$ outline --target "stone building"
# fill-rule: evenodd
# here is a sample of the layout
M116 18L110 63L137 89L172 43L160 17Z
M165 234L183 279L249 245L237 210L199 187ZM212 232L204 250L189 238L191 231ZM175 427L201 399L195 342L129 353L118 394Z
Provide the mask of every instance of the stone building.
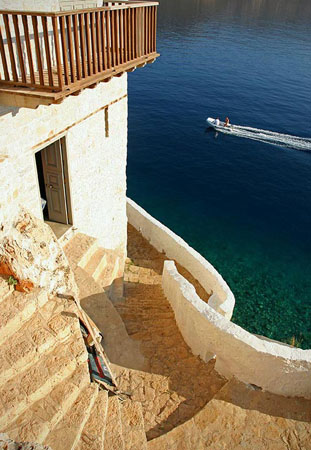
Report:
M228 285L211 265L184 241L126 197L127 111L127 73L154 61L159 56L156 50L156 2L102 2L98 0L0 0L0 368L0 449L33 448L108 450L235 448L266 449L311 448L311 385L310 381L311 351L297 349L250 334L230 321L236 300Z
M135 8L95 9L88 13L61 14L53 16L53 12L92 8L102 6L101 2L89 0L73 1L63 0L3 2L1 9L29 11L29 16L6 14L1 16L2 35L0 43L2 50L0 114L1 157L6 160L6 164L12 163L13 191L7 191L7 195L26 208L38 218L47 221L59 238L70 227L98 239L100 246L109 251L110 263L114 265L114 278L122 277L126 252L126 162L127 140L127 71L154 61L157 55L151 41L155 32L155 6ZM1 201L8 202L8 198L3 197ZM57 69L61 63L61 74Z

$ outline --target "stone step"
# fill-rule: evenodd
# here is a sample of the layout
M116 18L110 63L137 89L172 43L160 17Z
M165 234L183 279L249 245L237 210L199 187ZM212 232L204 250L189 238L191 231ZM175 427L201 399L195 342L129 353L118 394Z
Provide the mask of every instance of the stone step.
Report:
M142 285L133 283L127 283L128 292L132 295L140 295L147 292L150 294L155 293L161 293L161 286L157 285L158 284L154 285L143 284L143 291L142 289Z
M192 418L163 435L148 442L148 450L178 450L183 449L187 450L198 449L247 449L251 450L282 449L310 449L310 425L308 420L298 420L296 407L292 409L287 403L290 398L284 398L284 403L278 404L278 396L272 396L272 409L267 403L271 394L263 395L263 403L255 404L249 409L239 404L245 400L238 395L229 402L215 398L209 402L196 414ZM293 398L297 406L301 399ZM286 405L284 410L282 405Z
M118 310L121 315L123 320L128 320L135 319L141 321L148 321L152 320L152 317L155 317L160 320L165 320L163 321L170 319L170 320L174 319L175 316L173 312L166 312L160 311L156 313L151 317L150 312L143 310L139 310L139 311L131 309L123 310L119 307L118 306Z
M51 431L64 416L68 411L76 400L81 390L85 388L90 383L88 365L89 364L85 363L78 366L72 375L61 382L47 395L36 402L22 414L9 426L4 431L13 439L17 441L25 441L42 443Z
M84 268L85 271L97 281L106 267L107 265L107 258L104 249L100 248L99 247L91 257L88 262L84 267L79 264L80 267Z
M139 331L129 329L127 328L129 336L133 339L135 340L144 341L149 340L151 335L153 335L152 339L154 342L156 338L168 338L176 334L176 327L172 327L169 329L158 329L150 331L148 328L137 330Z
M99 249L99 245L97 240L95 240L85 253L81 255L81 257L78 264L79 266L80 267L84 269Z
M147 304L158 304L162 306L167 305L167 300L164 296L162 291L154 293L150 292L144 292L144 289L142 288L140 293L134 292L136 293L129 293L127 289L126 290L127 294L127 298L129 302L143 302Z
M134 323L140 324L144 327L154 325L154 327L160 327L166 325L170 325L174 323L174 316L169 318L165 317L165 318L161 317L158 312L149 313L149 316L139 314L135 315L135 310L131 313L124 313L118 309L117 310L125 324L127 325L131 323L136 324Z
M87 354L82 337L80 332L80 337L76 334L72 336L64 343L58 345L51 353L42 355L39 361L26 370L19 372L18 376L13 377L0 388L0 404L4 405L2 414L0 418L0 430L3 426L7 426L11 423L28 408L43 397L49 394L56 386L73 373L79 362L87 361Z
M270 393L268 395L264 395L261 389L253 385L244 383L233 377L218 391L214 397L215 400L219 400L227 402L235 402L241 407L246 410L254 410L265 411L265 414L269 414L273 416L277 415L279 411L294 411L296 421L297 420L310 424L311 420L311 399L290 397L285 397Z
M117 396L109 396L108 407L106 425L105 439L104 446L104 450L125 450L124 437L122 430L121 411L121 406L120 401ZM137 450L141 450L138 447Z
M127 283L127 293L129 298L144 298L148 299L152 298L161 300L165 300L165 296L164 295L161 286L157 285L134 284L133 283L130 287Z
M12 287L9 286L8 281L5 277L0 276L0 303L4 301L12 292Z
M125 324L128 334L131 335L143 331L147 330L151 332L158 333L160 332L161 335L166 336L173 335L176 330L176 325L171 319L161 320L158 321L151 319L147 321L146 320L142 321L136 320L129 321L125 320Z
M164 293L151 294L153 293L146 293L142 292L142 293L138 295L138 293L133 294L129 294L126 289L127 298L127 302L130 303L135 303L139 304L141 302L146 304L163 306L168 306L167 300L166 299L163 294Z
M67 257L70 264L73 268L80 264L83 268L87 264L89 260L98 248L98 244L96 239L90 236L80 233L76 233L73 237L64 247L64 251Z
M143 292L143 289L141 294L137 294L139 293L129 294L127 291L127 298L129 302L143 302L147 304L157 304L163 306L167 305L167 301L163 294L163 292L157 293L159 292L155 293Z
M125 450L147 450L147 440L144 427L144 421L142 407L141 403L137 402L134 402L130 400L126 400L126 401L122 403L121 410L122 429L125 447Z
M155 302L161 304L165 304L163 303L167 302L162 290L160 290L160 286L154 285L155 291L153 292L149 289L149 285L147 290L147 286L145 285L144 284L143 288L141 284L138 285L140 290L139 292L138 289L134 292L129 291L128 286L126 286L126 289L127 297L129 301L145 301L146 303L150 303Z
M48 294L42 290L36 289L29 293L22 293L15 291L8 296L4 302L2 302L0 310L0 345L2 344L18 331L26 321L28 321L34 313L48 301Z
M126 313L135 311L137 314L141 313L139 314L168 313L172 313L172 309L167 306L168 307L162 307L154 305L148 305L144 306L141 302L137 302L137 304L130 302L129 303L127 299L126 303L115 303L115 307L117 308L120 313Z
M104 440L105 434L107 413L108 407L108 392L104 390L100 390L89 416L89 418L84 427L79 441L77 445L76 450L104 450Z
M116 277L119 269L119 260L114 260L116 259L110 257L109 259L108 257L108 262L106 267L102 272L98 278L97 280L103 289L105 289L109 288Z
M50 299L40 310L35 312L31 318L20 328L18 332L12 335L10 339L3 343L0 348L0 362L1 368L0 387L14 376L17 376L20 371L24 371L36 363L42 356L51 352L58 344L62 342L78 329L79 325L77 320L71 316L62 315L58 311L55 315L55 309L63 301L59 299Z
M81 437L81 434L85 425L88 420L91 411L98 394L98 385L95 383L91 383L82 391L80 393L77 399L69 410L48 435L43 444L50 446L54 450L72 450L76 448Z
M162 279L161 275L149 275L143 276L140 274L128 273L128 272L124 274L124 282L134 284L143 284L147 286L154 285L161 285Z
M104 343L105 351L110 361L116 364L124 366L128 366L133 359L142 366L144 359L139 350L139 346L129 338L126 328L118 312L106 294L94 279L81 268L77 267L74 272L76 281L80 292L81 300L81 306L98 328L104 337Z

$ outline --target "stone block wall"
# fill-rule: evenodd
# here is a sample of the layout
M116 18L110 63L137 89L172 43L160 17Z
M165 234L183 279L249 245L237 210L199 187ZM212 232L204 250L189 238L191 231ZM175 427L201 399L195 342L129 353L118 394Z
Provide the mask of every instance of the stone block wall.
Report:
M27 11L55 11L59 10L59 0L0 0L0 9L12 10L16 10L18 11L22 10Z
M40 11L44 12L64 10L92 8L98 6L102 6L103 2L102 0L0 0L0 9L12 10L35 11Z
M107 249L115 250L121 258L125 258L127 236L126 231L126 163L127 141L127 74L119 78L113 78L109 83L102 83L93 89L86 89L78 96L70 96L59 105L41 106L36 109L0 107L0 188L2 194L0 200L0 215L12 214L9 209L18 203L26 208L39 219L43 219L35 157L35 153L61 137L65 139L68 158L68 165L73 224L79 231L97 238L101 246Z

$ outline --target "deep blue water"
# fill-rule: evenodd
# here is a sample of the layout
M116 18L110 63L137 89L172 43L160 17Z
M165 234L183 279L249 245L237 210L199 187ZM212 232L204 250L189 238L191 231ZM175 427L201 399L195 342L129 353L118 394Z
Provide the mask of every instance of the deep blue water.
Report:
M209 260L225 278L237 298L233 320L250 331L287 342L294 336L298 346L311 349L311 153L223 134L206 130L205 117L229 116L232 123L296 135L311 138L311 0L163 0L159 7L158 30L158 47L161 57L154 63L129 75L129 120L128 195L183 238Z

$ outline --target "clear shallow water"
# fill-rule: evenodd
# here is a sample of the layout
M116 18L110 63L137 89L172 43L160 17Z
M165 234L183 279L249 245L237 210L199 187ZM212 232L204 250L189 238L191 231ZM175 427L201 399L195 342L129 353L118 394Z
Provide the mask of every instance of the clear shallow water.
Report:
M307 0L162 0L159 10L158 47L161 57L152 65L129 75L129 127L128 194L149 212L181 236L209 260L225 278L235 295L236 303L233 320L250 331L288 342L294 335L302 348L311 348L311 152L294 150L281 141L276 145L255 140L206 130L205 117L229 116L232 123L244 126L307 138L311 138L311 2Z

